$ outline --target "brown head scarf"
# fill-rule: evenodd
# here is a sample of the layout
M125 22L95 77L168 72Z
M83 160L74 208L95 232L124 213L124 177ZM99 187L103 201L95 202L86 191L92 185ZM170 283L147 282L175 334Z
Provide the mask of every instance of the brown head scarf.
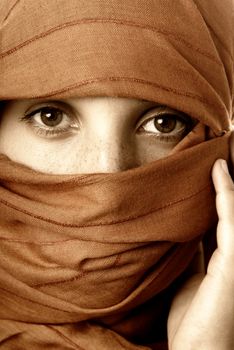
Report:
M216 223L214 196L210 175L211 166L218 157L228 158L228 143L231 117L233 109L233 17L234 5L232 0L179 0L175 1L163 0L102 0L38 0L0 0L0 99L45 98L59 99L74 96L119 96L141 98L167 105L190 115L199 121L195 128L178 144L169 157L138 168L114 174L97 174L60 176L41 174L15 163L1 155L0 162L0 344L2 349L59 349L110 350L161 349L166 319L167 309L172 293L174 281L183 273L194 255L199 241Z

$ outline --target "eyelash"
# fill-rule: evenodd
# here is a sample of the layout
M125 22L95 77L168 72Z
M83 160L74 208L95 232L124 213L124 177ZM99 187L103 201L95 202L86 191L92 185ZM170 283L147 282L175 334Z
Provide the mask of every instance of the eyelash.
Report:
M44 137L54 137L70 133L76 129L77 131L78 127L78 122L72 112L67 110L61 106L55 106L48 105L44 106L41 106L36 109L32 111L26 112L24 116L19 120L28 124L33 128L37 135ZM51 127L45 125L45 123L43 127L43 123L39 124L36 124L35 117L35 116L43 111L47 110L47 109L54 112L61 112L63 116L65 115L70 121L66 127L53 126ZM72 120L74 124L71 123ZM41 116L38 118L42 118Z
M152 137L157 138L158 141L169 142L178 142L189 132L190 132L195 125L195 120L190 117L184 113L177 111L165 106L161 106L157 108L158 112L152 112L150 109L149 113L146 113L145 121L141 122L140 127L138 133L142 133L141 129L143 129L145 133ZM182 126L180 130L174 134L164 133L159 131L157 132L152 132L144 130L144 126L150 122L154 122L154 123L158 120L162 119L167 120L167 118L175 122L175 127L180 122ZM146 115L150 114L150 116ZM155 128L156 130L156 125Z
M194 125L194 121L190 117L183 113L180 113L169 108L161 106L162 107L156 107L145 113L144 112L145 116L143 122L141 117L139 125L136 128L138 134L143 134L143 133L155 138L160 141L167 142L179 141L181 139L191 130ZM32 111L26 112L24 116L19 120L28 124L33 128L37 135L48 138L59 137L60 135L64 135L71 134L75 130L77 131L79 128L79 123L75 115L61 106L51 105L47 104L39 107ZM144 126L151 122L168 117L166 116L170 116L176 120L176 123L180 122L185 125L181 132L174 135L160 132L151 132L144 130ZM50 127L42 124L36 124L35 117L38 113L45 112L47 109L54 112L59 112L66 116L70 121L66 127ZM155 108L158 112L153 112Z

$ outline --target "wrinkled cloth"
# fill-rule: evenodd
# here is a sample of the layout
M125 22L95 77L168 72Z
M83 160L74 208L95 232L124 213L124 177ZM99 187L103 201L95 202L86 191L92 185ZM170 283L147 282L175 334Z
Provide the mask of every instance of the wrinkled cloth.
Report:
M214 227L217 221L213 189L210 172L216 158L229 159L228 146L233 105L233 19L234 3L230 0L194 1L190 0L166 1L158 0L58 1L2 0L0 6L0 100L29 98L60 99L75 96L119 96L145 99L175 108L198 120L197 125L175 148L168 157L137 168L113 174L46 175L15 163L4 156L0 157L0 343L2 349L65 349L106 350L167 349L164 335L168 309L161 306L168 304L173 296L173 286L189 265L203 236Z

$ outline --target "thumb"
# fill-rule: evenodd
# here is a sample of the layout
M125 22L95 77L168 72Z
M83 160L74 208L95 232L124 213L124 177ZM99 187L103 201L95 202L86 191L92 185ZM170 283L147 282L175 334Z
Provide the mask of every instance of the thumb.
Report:
M183 316L180 320L180 324L176 332L172 333L173 337L172 342L172 349L196 349L217 350L224 349L230 350L234 349L234 335L233 331L234 327L234 276L233 272L234 254L234 217L233 213L234 203L234 184L229 174L226 162L223 160L217 160L213 166L212 177L216 192L216 198L217 210L219 219L217 231L217 235L218 247L213 254L209 262L207 273L197 289L197 291Z
M217 236L218 250L224 259L234 258L234 184L228 170L227 164L225 160L219 159L215 162L212 172L212 177L216 192L216 206L219 220L217 228Z

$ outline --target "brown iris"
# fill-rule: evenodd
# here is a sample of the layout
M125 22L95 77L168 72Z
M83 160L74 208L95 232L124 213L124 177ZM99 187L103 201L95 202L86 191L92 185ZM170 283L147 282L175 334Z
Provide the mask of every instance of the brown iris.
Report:
M157 118L155 118L154 123L155 126L157 130L163 133L168 133L172 132L175 128L177 123L177 120L174 115L168 115L164 116L161 116Z
M62 122L63 118L63 114L64 114L61 110L53 108L47 107L41 109L40 116L41 120L46 126L53 127L58 125Z

